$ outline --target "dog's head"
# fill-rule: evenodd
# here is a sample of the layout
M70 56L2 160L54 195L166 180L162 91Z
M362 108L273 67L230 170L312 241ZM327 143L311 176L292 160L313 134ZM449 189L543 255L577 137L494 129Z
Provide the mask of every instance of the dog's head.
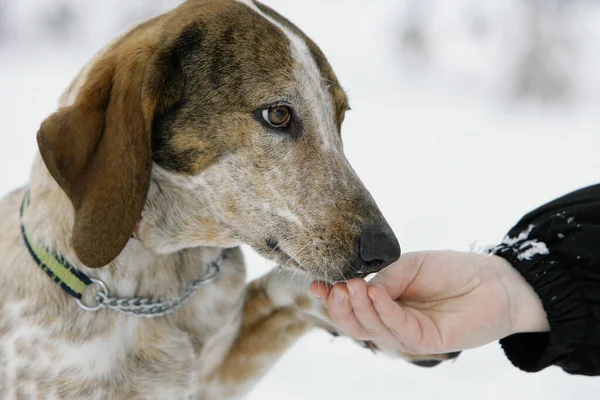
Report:
M190 0L172 11L142 24L117 41L90 68L72 106L62 108L44 122L38 135L41 154L51 174L71 199L75 209L74 246L80 261L91 267L103 266L113 260L123 249L139 221L138 238L147 247L161 254L196 246L230 247L243 243L284 265L303 269L316 278L337 281L377 271L399 258L400 249L396 238L371 197L344 156L340 131L349 104L345 93L320 49L291 23L262 4L252 1Z

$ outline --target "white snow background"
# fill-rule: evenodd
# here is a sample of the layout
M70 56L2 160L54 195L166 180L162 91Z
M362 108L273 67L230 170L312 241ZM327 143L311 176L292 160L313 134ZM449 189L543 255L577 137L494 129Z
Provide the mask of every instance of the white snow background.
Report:
M346 154L396 232L404 252L427 249L469 250L470 243L495 244L524 213L564 193L600 181L600 39L600 8L597 2L576 1L567 9L531 13L520 0L371 0L264 0L268 4L296 23L322 47L350 96L352 108L343 127ZM600 398L600 379L570 376L555 367L538 374L526 374L512 367L497 344L464 353L458 360L429 370L374 355L346 339L334 339L322 332L313 332L298 342L246 399L362 399L559 400ZM172 6L174 1L0 0L0 194L25 184L36 149L35 135L41 121L55 109L58 96L87 60L130 21ZM530 46L531 26L536 26L548 38L546 58L531 58L535 68L527 74L518 56ZM271 265L248 250L247 257L250 278L264 274Z

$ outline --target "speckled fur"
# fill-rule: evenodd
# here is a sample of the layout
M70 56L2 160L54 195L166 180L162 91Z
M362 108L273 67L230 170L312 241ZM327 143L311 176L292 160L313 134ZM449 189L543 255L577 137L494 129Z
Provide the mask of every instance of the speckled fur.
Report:
M343 156L340 129L347 106L346 96L319 49L295 27L266 7L254 2L191 0L171 13L138 25L111 44L84 68L61 98L61 110L77 101L86 103L81 92L90 80L103 80L96 66L110 59L125 62L110 53L136 47L136 40L150 48L173 32L179 32L180 69L172 75L157 106L152 135L152 171L137 234L107 266L89 269L81 263L73 243L74 206L39 156L35 160L29 184L32 202L23 219L35 241L57 252L91 276L105 281L114 296L175 297L190 280L203 276L206 265L224 249L229 253L218 280L202 289L174 315L149 320L123 316L111 311L85 312L37 267L23 244L19 226L19 208L26 188L8 194L0 204L0 373L0 399L239 399L259 380L298 337L314 327L335 331L319 302L306 295L308 279L299 268L316 278L339 280L353 269L348 259L356 256L356 235L365 224L384 220L375 204ZM267 131L251 117L254 109L283 97L295 105L305 127L302 137L295 142ZM237 245L247 243L265 256L280 262L285 267L247 285L241 251ZM170 26L165 21L181 21L185 28ZM84 243L89 249L104 243Z

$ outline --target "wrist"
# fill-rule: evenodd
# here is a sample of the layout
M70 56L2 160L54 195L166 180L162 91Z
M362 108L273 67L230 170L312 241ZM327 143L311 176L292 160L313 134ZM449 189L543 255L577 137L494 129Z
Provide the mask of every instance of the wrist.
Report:
M533 288L519 272L508 261L501 257L496 256L492 256L494 264L503 271L501 279L504 280L503 284L507 291L509 320L510 322L509 335L520 333L537 332L546 332L550 330L548 319L541 300Z

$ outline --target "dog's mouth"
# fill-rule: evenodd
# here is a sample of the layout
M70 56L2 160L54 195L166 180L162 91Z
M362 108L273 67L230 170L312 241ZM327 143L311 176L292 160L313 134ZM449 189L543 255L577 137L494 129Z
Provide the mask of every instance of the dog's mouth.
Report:
M333 284L346 281L353 278L363 278L367 279L375 274L374 272L370 272L370 268L376 267L382 262L376 261L368 265L365 271L348 271L340 276L323 276L317 273L317 275L304 265L295 257L290 255L289 253L282 249L279 243L276 239L270 237L264 240L264 244L257 249L262 256L278 263L280 268L289 268L299 270L305 273L314 279L327 282Z

